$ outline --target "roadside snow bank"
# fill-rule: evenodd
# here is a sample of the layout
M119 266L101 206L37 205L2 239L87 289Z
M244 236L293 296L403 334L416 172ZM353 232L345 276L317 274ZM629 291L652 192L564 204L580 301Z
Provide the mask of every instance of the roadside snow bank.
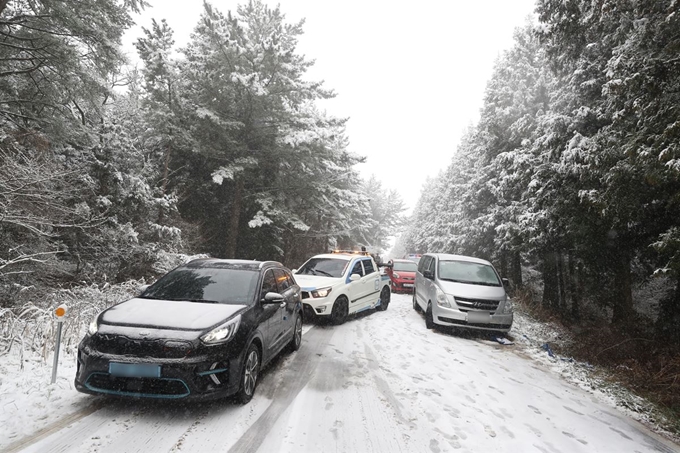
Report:
M618 408L634 419L644 424L657 433L678 442L680 438L663 427L671 426L671 422L651 403L614 382L606 371L587 363L576 361L572 358L558 355L552 349L557 345L563 346L569 344L572 340L570 333L556 325L539 322L527 314L516 311L511 334L514 341L522 349L517 352L526 354L560 375L569 382L592 394L601 401Z

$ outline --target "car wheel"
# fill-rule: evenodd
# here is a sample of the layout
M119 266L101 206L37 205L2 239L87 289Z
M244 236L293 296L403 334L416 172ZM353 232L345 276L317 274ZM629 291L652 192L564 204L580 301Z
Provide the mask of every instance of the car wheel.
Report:
M242 370L239 389L236 395L237 401L242 404L248 403L253 397L258 381L261 360L260 357L259 350L255 344L251 344L247 350L246 357Z
M380 304L377 308L377 310L382 311L388 310L387 309L391 299L391 292L389 288L390 287L385 286L382 290L380 296Z
M331 321L333 325L339 325L344 323L348 315L348 301L344 296L340 296L334 303L331 313Z
M421 311L419 306L417 302L417 299L414 291L413 295L412 300L413 298L413 308L416 312L420 312Z
M301 345L302 337L302 317L299 313L296 318L295 324L293 332L293 337L289 344L289 351L292 352L299 350Z
M434 324L433 316L432 311L432 307L431 303L428 303L427 308L425 314L425 320L426 328L429 329L433 329L435 325Z

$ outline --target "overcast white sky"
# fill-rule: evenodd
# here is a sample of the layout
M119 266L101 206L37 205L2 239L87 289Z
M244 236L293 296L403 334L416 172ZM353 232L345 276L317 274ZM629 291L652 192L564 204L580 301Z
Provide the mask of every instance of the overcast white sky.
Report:
M332 115L349 118L347 130L351 151L368 157L359 169L365 177L376 174L386 189L397 189L410 211L416 203L425 180L447 166L464 130L477 121L486 84L491 75L494 62L501 52L511 46L514 28L524 25L534 8L534 0L424 0L409 3L381 0L347 0L333 2L317 0L282 0L267 2L272 6L279 5L290 23L305 18L304 35L300 38L298 51L317 62L309 72L309 80L324 80L326 88L335 89L337 97L320 105ZM133 49L131 43L141 34L140 26L150 28L151 18L166 19L175 32L177 46L185 45L202 11L202 0L148 0L154 6L137 18L137 26L125 35L126 48ZM213 6L225 13L248 0L211 1Z

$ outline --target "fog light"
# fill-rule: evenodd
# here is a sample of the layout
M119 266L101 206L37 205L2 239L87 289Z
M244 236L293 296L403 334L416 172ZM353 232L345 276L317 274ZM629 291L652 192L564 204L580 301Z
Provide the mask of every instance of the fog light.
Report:
M326 309L326 306L320 306L322 307L317 307L316 309L317 313L324 313Z

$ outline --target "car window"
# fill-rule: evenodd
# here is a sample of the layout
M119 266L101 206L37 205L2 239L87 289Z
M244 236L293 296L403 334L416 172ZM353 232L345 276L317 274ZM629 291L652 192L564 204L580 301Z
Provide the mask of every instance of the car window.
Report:
M416 263L412 262L408 261L410 262L394 262L393 266L393 270L395 271L410 272L416 272L418 267Z
M375 272L375 269L371 260L363 260L362 262L364 267L365 273L366 276Z
M282 293L288 289L291 285L285 273L282 269L274 269L273 271L275 276L278 288L278 293Z
M434 274L435 269L436 259L435 257L431 257L427 264L427 266L426 270Z
M359 274L360 276L364 276L364 272L361 263L361 261L356 261L354 265L350 274Z
M448 261L440 261L438 268L438 274L440 279L450 281L488 286L501 286L501 283L495 271L490 265L479 263L471 263L473 262L446 260Z
M428 256L424 256L419 263L418 270L422 275L424 272L427 268L432 257Z
M273 271L271 270L267 270L263 278L262 288L260 293L262 298L269 292L273 292L278 293L279 291L277 285L276 279Z
M168 273L148 288L140 297L154 299L192 301L212 301L227 304L248 304L254 301L259 272L254 270L215 268L178 268Z
M291 286L295 286L296 284L296 282L294 278L290 272L286 270L284 270L284 272L288 281L288 285Z
M297 272L297 274L306 275L314 275L341 278L350 262L348 260L329 258L312 258L305 263Z

